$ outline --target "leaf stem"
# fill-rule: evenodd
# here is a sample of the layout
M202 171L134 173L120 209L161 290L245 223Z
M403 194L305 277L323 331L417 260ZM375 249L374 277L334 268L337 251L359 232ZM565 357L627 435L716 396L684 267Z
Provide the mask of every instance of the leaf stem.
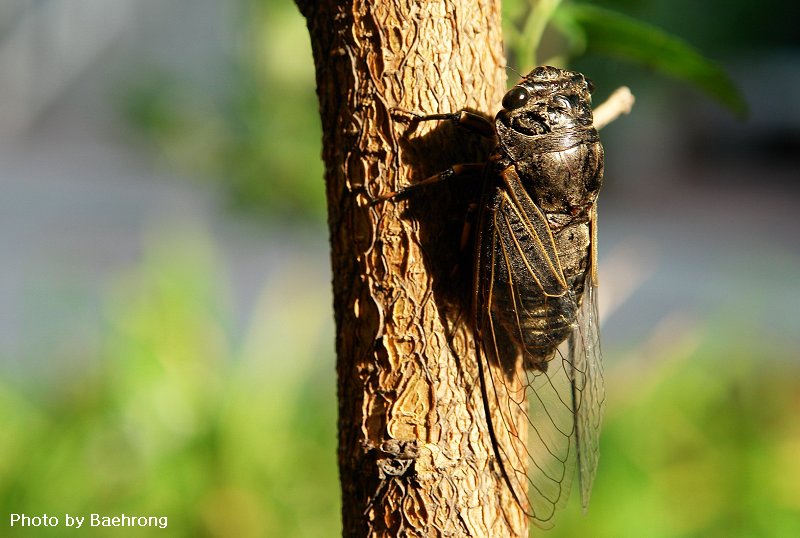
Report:
M622 114L629 114L631 110L635 100L629 88L625 86L621 86L612 93L606 101L594 109L594 127L599 130L613 121Z
M537 65L537 53L545 28L552 17L561 0L536 0L531 9L527 17L521 33L520 45L517 53L520 63L519 69L526 71Z

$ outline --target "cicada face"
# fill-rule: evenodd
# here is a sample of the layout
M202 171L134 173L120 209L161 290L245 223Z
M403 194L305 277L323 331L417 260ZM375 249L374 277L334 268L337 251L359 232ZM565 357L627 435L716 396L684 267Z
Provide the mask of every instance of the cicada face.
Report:
M503 109L496 115L496 120L512 131L523 135L532 136L574 128L587 128L592 126L591 99L592 84L582 74L571 72L548 66L537 68L522 79L506 94L502 102Z

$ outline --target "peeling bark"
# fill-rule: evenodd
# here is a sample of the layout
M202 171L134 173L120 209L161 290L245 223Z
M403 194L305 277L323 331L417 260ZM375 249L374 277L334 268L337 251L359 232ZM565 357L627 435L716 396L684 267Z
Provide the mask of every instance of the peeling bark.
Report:
M333 274L339 406L339 460L343 502L343 536L527 536L527 520L506 487L494 455L484 412L471 330L471 252L462 253L459 240L468 202L477 200L478 181L426 188L405 199L373 204L374 197L419 180L457 162L479 162L486 158L487 147L450 125L421 125L410 139L403 138L408 126L391 118L393 108L428 113L453 111L466 107L490 115L497 107L505 88L500 23L499 1L297 1L309 26L316 67L322 126Z

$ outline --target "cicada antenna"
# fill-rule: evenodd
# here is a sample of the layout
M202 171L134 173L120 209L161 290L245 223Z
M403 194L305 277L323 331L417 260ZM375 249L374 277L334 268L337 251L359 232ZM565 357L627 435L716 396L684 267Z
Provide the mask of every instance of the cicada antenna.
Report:
M517 70L512 67L507 65L508 66L505 66L506 69L511 71L517 75L521 78L524 78Z

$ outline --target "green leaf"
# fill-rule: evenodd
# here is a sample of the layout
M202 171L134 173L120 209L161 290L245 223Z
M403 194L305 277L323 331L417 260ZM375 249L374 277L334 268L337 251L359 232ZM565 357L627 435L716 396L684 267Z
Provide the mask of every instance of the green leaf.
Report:
M705 57L685 41L658 28L610 10L584 4L568 4L562 6L555 21L562 29L573 27L572 34L576 25L582 29L587 52L606 53L635 61L690 83L698 88L740 117L747 116L747 106L743 97L726 72L719 64Z

